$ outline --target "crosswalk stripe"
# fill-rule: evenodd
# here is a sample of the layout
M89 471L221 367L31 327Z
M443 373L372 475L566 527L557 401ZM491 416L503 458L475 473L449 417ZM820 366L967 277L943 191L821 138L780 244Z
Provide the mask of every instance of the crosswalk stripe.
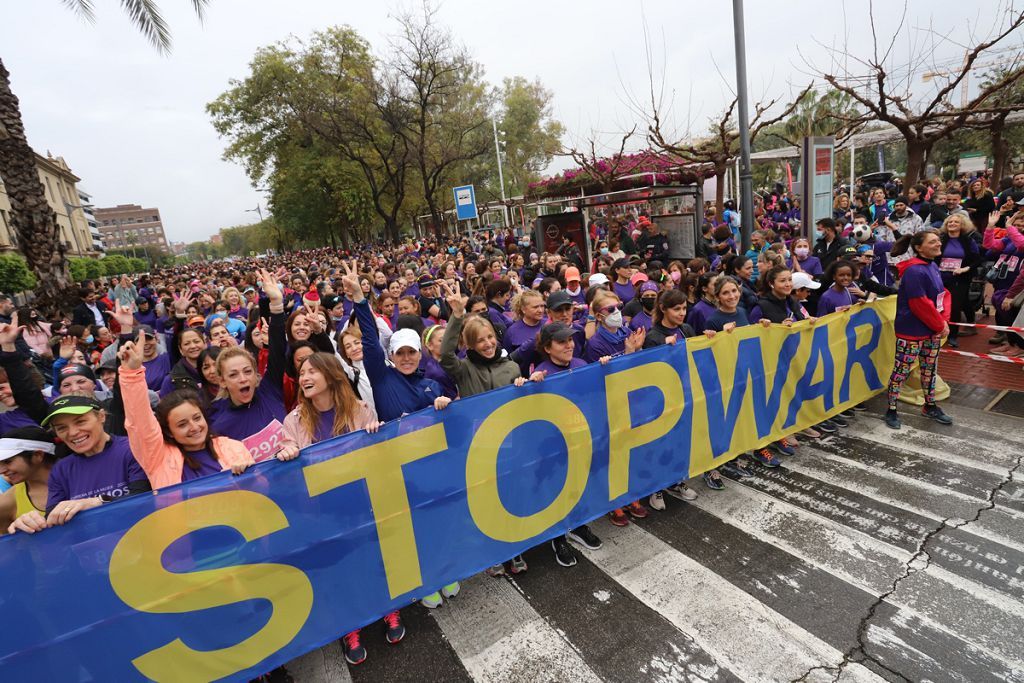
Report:
M810 444L801 448L797 457L787 460L786 465L789 469L837 486L854 489L879 502L906 510L938 522L943 519L968 519L976 512L979 502L930 485L887 473L881 473L856 463L832 456L817 450ZM1015 512L995 509L988 511L971 525L973 533L994 542L1019 550L1024 550L1024 525Z
M593 526L604 541L604 548L588 554L589 559L639 599L662 615L745 681L770 681L793 680L816 666L837 664L843 657L840 652L793 623L687 555L676 550L657 536L633 525L621 529L602 522ZM843 680L856 681L879 680L876 676L858 664L851 664Z
M834 521L909 552L916 551L920 539L937 526L935 522L898 507L887 505L855 491L823 482L786 468L769 470L757 467L757 476L744 480L744 485ZM965 577L1019 599L1024 598L1024 577L1016 575L1015 567L1024 567L1024 553L992 542L975 535L968 529L946 528L934 534L929 545L933 562Z
M548 543L527 553L530 570L511 579L537 611L557 630L567 637L595 671L606 681L635 680L640 675L650 681L736 681L741 680L705 651L687 635L615 581L590 561L591 551L577 549L578 562L575 566L567 568L558 565Z
M1002 479L1006 472L998 474L967 467L947 461L939 461L888 445L875 443L857 438L857 433L846 430L842 435L821 439L815 443L814 448L836 456L859 462L866 466L924 482L983 501L987 495Z
M785 551L811 565L822 568L845 581L877 595L887 590L894 579L900 576L912 554L745 486L735 485L718 494L699 498L694 505L717 518ZM898 592L889 598L889 602L904 607L948 633L993 655L1018 665L1024 662L1019 643L1024 641L1024 605L978 584L936 567L930 567L901 582ZM982 611L986 618L978 619Z
M951 462L964 467L979 469L1000 476L1004 475L1015 463L1016 452L1006 447L990 447L985 443L966 439L955 433L943 434L916 428L910 425L904 425L900 431L892 430L882 421L871 416L866 416L857 422L853 437L882 445L893 447L935 460Z
M510 683L520 681L570 680L584 682L598 682L602 680L590 667L564 637L549 625L508 581L494 579L485 575L478 575L463 582L459 596L431 613L474 680L480 682Z
M352 681L345 659L340 647L336 642L312 651L288 663L287 668L295 680L305 683L347 683Z
M695 507L691 506L681 515L660 515L643 523L656 536L723 578L748 595L748 599L771 609L791 624L827 647L845 651L855 644L864 619L870 612L874 615L866 627L866 651L873 659L863 661L865 667L889 677L885 669L898 671L909 680L947 680L949 671L957 671L967 681L989 680L995 677L1013 678L1013 669L1000 660L930 625L908 611L901 611L887 602L877 603L877 596L838 578L825 569L810 564ZM779 657L788 658L788 653L779 652Z

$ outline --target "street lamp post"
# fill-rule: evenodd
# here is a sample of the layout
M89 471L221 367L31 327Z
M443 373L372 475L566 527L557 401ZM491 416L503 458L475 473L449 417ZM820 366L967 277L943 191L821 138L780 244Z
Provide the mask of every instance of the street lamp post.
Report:
M501 157L501 145L499 142L498 132L496 120L492 118L492 127L493 129L500 188L503 208L503 214L506 227L511 227L511 221L508 207L506 203L506 197L503 176L503 171Z
M741 201L741 247L744 252L750 248L754 214L750 141L747 96L747 78L745 56L745 42L743 8L743 0L733 0L734 37L736 58L737 98L737 121L740 143L740 170L739 174Z

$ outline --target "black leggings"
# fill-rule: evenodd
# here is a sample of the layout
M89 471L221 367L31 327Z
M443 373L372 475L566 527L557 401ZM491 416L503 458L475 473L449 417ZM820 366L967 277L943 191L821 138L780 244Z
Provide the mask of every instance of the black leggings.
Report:
M975 323L975 311L968 301L971 279L969 274L952 278L947 288L951 295L950 323L956 323L961 322L961 314L963 314L964 322ZM950 325L950 338L959 337L960 327L956 325Z

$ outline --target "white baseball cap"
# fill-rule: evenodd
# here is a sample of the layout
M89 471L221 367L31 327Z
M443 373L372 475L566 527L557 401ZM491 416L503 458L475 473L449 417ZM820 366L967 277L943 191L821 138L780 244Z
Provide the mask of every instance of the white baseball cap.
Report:
M412 329L405 328L397 331L391 336L389 344L389 350L392 355L402 348L406 347L410 347L417 351L421 351L421 343L420 336Z
M802 272L794 272L792 276L793 289L806 288L814 290L821 288L821 284L814 280L808 273Z
M591 287L599 285L606 285L609 281L607 276L602 273L598 272L590 275L588 279L588 287Z

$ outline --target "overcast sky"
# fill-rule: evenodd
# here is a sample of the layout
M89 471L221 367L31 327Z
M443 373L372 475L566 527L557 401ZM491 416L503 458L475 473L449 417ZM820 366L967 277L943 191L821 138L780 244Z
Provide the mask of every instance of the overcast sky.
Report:
M203 25L196 20L188 0L159 0L174 35L173 54L162 58L131 25L115 0L95 0L97 23L88 25L56 0L0 0L0 52L18 94L30 144L39 152L63 156L99 207L131 202L160 208L169 240L189 242L204 239L223 227L256 221L256 213L245 213L266 199L251 186L240 166L221 160L223 147L203 107L226 89L230 78L243 78L255 49L332 25L349 24L380 49L394 29L395 2L356 2L339 0L213 0ZM565 142L572 144L599 132L610 142L612 135L642 121L630 107L630 97L646 97L648 73L643 40L644 17L649 27L658 75L664 68L666 97L680 131L692 120L695 132L733 97L719 72L732 83L735 76L730 3L725 0L675 0L562 2L523 0L511 3L446 0L439 16L471 50L493 84L508 76L539 77L554 94L554 112L570 132ZM845 10L851 40L862 54L871 47L864 2L832 0L746 0L749 83L752 100L764 94L786 98L808 82L799 51L825 65L831 55L812 40L842 45ZM991 22L996 2L987 0L974 7L959 0L911 1L909 25L924 27L933 15L935 28L965 43L965 21ZM877 2L878 26L894 28L901 4ZM945 45L941 58L955 57L960 47Z

